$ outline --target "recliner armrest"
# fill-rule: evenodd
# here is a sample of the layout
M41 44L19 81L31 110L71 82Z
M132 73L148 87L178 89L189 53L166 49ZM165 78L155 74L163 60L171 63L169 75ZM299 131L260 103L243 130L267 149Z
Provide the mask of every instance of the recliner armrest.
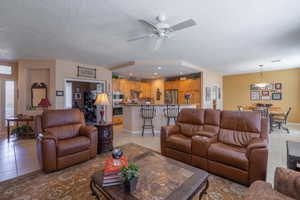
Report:
M37 148L37 154L38 158L41 168L43 171L48 172L55 171L57 168L56 164L57 162L57 155L56 151L58 140L54 135L49 132L45 132L47 133L38 133L38 135L36 139L37 140L36 144Z
M202 136L210 138L218 136L217 135L217 133L215 133L207 131L200 131L196 132L196 134Z
M179 126L175 125L170 125L172 126L165 126L161 127L161 134L163 134L165 138L166 138L172 135L172 134L176 134L179 133Z
M267 148L267 141L266 139L258 138L253 138L249 143L246 148L247 152L247 156L249 157L252 150L254 149L263 148Z
M52 132L41 132L43 133L38 133L37 138L39 140L48 140L46 139L50 140L54 140L54 141L56 145L58 141L57 137L56 137L52 134L50 133Z
M94 132L97 133L97 128L93 126L81 126L79 132L79 133L81 136L85 136L90 138L92 133Z
M81 126L79 130L79 135L88 137L90 140L90 145L91 143L90 150L90 158L92 158L96 156L97 152L98 136L97 128L93 126Z
M161 153L164 155L166 155L166 142L167 138L174 134L180 133L178 132L180 131L179 126L175 125L174 125L170 126L163 126L162 125L160 134L161 148Z

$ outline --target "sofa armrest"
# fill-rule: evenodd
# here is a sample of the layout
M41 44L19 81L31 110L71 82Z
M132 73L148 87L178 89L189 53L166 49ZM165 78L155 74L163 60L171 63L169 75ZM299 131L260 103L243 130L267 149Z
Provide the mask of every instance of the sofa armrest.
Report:
M281 193L293 198L298 199L300 199L300 172L297 172L293 170L283 168L277 167L279 168L276 168L274 180L274 189Z
M171 125L173 126L163 126L162 125L160 134L161 146L161 152L164 156L165 154L166 142L167 138L171 136L172 135L179 133L179 126L175 125Z
M46 172L56 171L54 170L56 170L57 152L56 154L57 139L54 135L48 132L46 133L39 133L37 137L36 143L37 149L37 154L40 165L42 170Z
M207 158L208 150L211 144L216 143L217 141L217 135L210 137L205 136L201 135L196 135L192 137L192 154L195 155L200 156L206 158Z
M38 141L46 140L50 140L54 141L56 147L58 141L57 137L50 132L41 132L37 134L37 137Z
M215 137L216 137L218 133L211 132L207 131L200 131L196 132L196 134L202 136L210 138Z
M247 157L249 158L252 151L252 150L260 148L267 148L268 144L267 146L267 141L266 139L258 138L253 138L249 143L246 148L247 152Z
M98 137L97 128L93 126L82 126L79 131L79 135L85 136L89 138L90 140L91 147L90 148L90 157L92 158L96 156L97 152Z

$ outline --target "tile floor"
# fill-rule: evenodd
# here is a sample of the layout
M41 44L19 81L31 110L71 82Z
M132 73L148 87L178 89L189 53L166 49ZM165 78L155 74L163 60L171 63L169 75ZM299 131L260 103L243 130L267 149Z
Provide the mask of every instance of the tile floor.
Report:
M34 171L38 170L39 167L36 155L35 140L32 139L13 141L9 143L3 134L0 138L0 182L9 179ZM286 150L285 141L288 139L300 139L300 124L290 124L289 127L291 131L289 135L282 131L275 131L270 135L268 167L267 182L273 183L275 168L279 166L286 167ZM160 139L159 135L153 137L151 134L147 134L143 137L139 135L133 135L122 132L122 126L115 126L114 129L114 146L119 146L128 143L132 142L155 150L160 151Z

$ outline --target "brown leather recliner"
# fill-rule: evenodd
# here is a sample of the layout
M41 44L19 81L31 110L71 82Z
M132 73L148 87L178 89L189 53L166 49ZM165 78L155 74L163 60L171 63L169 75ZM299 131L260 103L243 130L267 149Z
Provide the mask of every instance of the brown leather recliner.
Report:
M252 112L228 111L222 111L207 109L183 109L179 114L176 125L172 126L162 127L161 132L161 148L162 154L193 165L206 170L212 173L229 178L244 184L248 185L257 180L265 180L268 154L267 144L268 130L268 120L261 117L258 113Z
M39 131L37 138L37 151L38 157L42 170L46 172L49 172L61 169L92 158L96 156L97 148L97 129L92 126L86 126L83 113L76 109L69 109L65 110L45 110L41 116L36 117L36 123L37 131Z

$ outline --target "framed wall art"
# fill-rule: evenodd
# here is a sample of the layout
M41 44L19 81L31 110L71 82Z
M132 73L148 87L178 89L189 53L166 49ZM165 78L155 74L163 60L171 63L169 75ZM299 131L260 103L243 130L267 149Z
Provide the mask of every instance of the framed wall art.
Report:
M272 100L281 100L282 98L282 93L280 92L276 92L278 93L272 93Z
M251 91L250 94L250 100L255 101L260 100L260 91Z
M281 90L282 88L282 84L280 83L275 83L275 89L277 90Z
M262 96L269 96L269 91L262 91Z
M95 80L96 76L96 69L92 68L90 68L78 66L77 75L79 77L94 78Z
M56 96L64 96L64 91L56 91Z
M261 96L261 100L271 100L271 96Z

